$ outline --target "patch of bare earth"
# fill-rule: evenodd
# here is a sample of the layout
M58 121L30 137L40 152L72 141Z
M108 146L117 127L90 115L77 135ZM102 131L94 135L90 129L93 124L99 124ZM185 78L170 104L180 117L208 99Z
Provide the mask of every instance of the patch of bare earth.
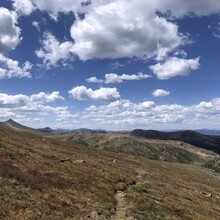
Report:
M126 214L129 212L127 212L129 208L129 206L126 201L125 198L125 192L119 191L118 191L115 196L117 203L115 215L112 218L112 220L134 220L134 218L132 217L130 217Z

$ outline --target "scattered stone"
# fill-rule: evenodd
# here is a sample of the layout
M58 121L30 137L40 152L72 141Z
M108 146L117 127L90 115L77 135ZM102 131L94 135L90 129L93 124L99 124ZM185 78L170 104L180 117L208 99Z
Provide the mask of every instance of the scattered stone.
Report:
M86 161L82 160L76 160L71 162L74 164L79 164L86 163Z
M92 211L91 213L87 215L87 219L92 220L97 220L98 218L98 213L96 211Z
M99 213L95 211L92 211L91 213L87 215L87 220L103 220L103 219L107 220L111 220L111 214L108 212L107 211L102 213Z
M64 159L58 159L57 162L62 162L60 163L67 162L72 162L70 163L74 162L70 159L68 158Z
M162 198L158 198L153 201L157 204L164 202L163 201L163 199Z
M161 203L159 201L155 200L153 201L157 204Z
M202 194L208 197L213 197L212 193L201 192L201 194Z
M70 162L74 164L79 164L86 163L86 161L82 160L74 160L74 161L69 158L65 158L67 159L61 159L57 160L57 162L61 162L62 163L66 162Z
M209 197L213 197L217 199L220 199L220 197L212 194L213 193L200 192L201 194L206 196ZM198 192L198 191L197 190L197 192Z
M165 161L165 159L162 155L159 159L162 161Z

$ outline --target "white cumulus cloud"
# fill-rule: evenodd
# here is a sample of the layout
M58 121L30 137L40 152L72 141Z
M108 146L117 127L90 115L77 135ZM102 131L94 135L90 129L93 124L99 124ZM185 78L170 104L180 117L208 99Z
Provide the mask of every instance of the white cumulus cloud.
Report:
M161 63L158 63L154 65L150 66L150 68L157 77L158 79L165 80L169 79L176 76L185 76L190 74L192 70L195 70L199 68L200 64L199 62L200 58L198 57L194 59L183 59L175 57L170 57L172 58L168 58L165 62Z
M104 80L100 79L99 79L96 77L90 77L86 79L87 82L92 83L104 83Z
M64 67L68 61L72 58L72 42L69 41L59 42L51 33L47 32L44 35L44 37L42 43L42 48L39 49L35 51L36 56L43 59L43 62L46 67L49 68L58 64L58 62L62 62L61 63Z
M23 95L24 94L9 95L5 93L0 93L0 108L12 108L31 105L33 106L37 104L38 105L42 103L46 103L53 102L61 100L63 100L65 99L61 96L60 95L58 91L55 91L51 93L47 93L41 92L37 94L32 94L31 96Z
M50 93L47 93L41 92L37 94L34 94L30 96L30 100L34 102L52 102L61 100L65 100L64 99L61 95L60 97L60 93L57 91L55 91L49 94Z
M20 106L24 106L27 101L28 101L28 97L24 95L20 94L14 95L9 95L4 93L0 93L0 107L3 108L12 108Z
M170 20L157 16L157 11L164 13L169 12L171 16L174 16L180 18L187 15L208 15L220 12L220 8L218 0L214 0L208 1L204 0L200 1L195 0L189 1L183 1L169 0L165 1L161 0L150 0L146 1L140 0L130 0L129 3L125 0L115 1L117 0L108 0L104 1L100 0L92 0L85 13L85 17L76 21L71 28L71 35L74 40L74 52L78 55L81 60L111 58L109 59L129 57L127 58L138 57L150 58L154 57L159 61L165 59L170 52L174 51L182 45L187 38L178 31L178 25Z
M85 80L88 82L93 83L104 83L108 84L113 83L122 83L124 81L129 81L145 79L152 77L150 75L141 73L135 74L130 74L132 75L126 74L119 75L115 73L109 73L105 75L105 79L99 79L96 77L91 77Z
M157 0L139 1L137 0L131 3L135 6L139 5L140 9L145 10L149 13L153 13L157 10L161 11L164 13L168 11L174 16L181 17L190 13L193 13L200 16L213 14L214 13L219 13L220 9L219 2L218 0L208 0L210 1L202 0L199 1L195 0L189 0L177 2L176 0L167 0L165 1L161 0ZM56 0L12 0L15 10L25 15L29 15L32 11L38 9L42 11L46 11L56 17L59 12L67 13L72 12L76 13L81 11L91 10L96 7L105 4L109 4L113 2L121 2L116 0L105 0L107 1L99 0ZM84 6L87 5L87 7Z
M136 106L137 108L137 110L145 110L155 106L155 103L152 101L145 101L141 103Z
M97 90L92 90L91 88L87 88L84 86L76 86L78 87L74 87L71 91L70 89L69 93L74 99L81 100L87 100L104 101L110 102L120 99L120 95L117 89L115 88L101 88Z
M152 94L154 97L162 97L167 96L171 93L170 92L162 89L157 89L153 91Z
M1 7L0 8L0 49L0 53L3 53L12 50L14 50L20 42L21 41L20 34L21 30L20 29L17 25L17 14L14 12L8 10L8 9Z
M39 10L48 12L54 19L58 19L57 18L59 12L67 13L72 12L76 13L80 11L83 7L82 4L88 1L84 0L45 0L13 0L14 3L13 4L14 7L17 12L23 15L30 15L34 10L39 9Z
M40 30L39 22L35 21L32 22L32 26L34 26L39 32Z
M196 1L198 0L188 0L184 1L168 0L165 1L161 0L156 0L155 3L156 4L158 5L158 9L164 12L169 11L170 11L173 16L178 17L182 17L188 15L192 16L192 14L203 16L219 13L220 12L220 8L219 1L217 0L212 0L208 1L204 0Z
M78 55L81 60L87 60L97 58L105 58L142 57L151 58L163 54L164 57L169 52L173 50L178 46L182 44L182 37L178 32L178 25L168 21L164 18L160 17L155 14L156 8L153 7L154 3L140 0L132 0L128 2L125 0L119 1L92 1L92 4L85 15L85 19L78 19L73 25L71 29L71 35L75 41L74 48L74 52Z
M51 34L47 33L44 37L42 48L36 51L37 56L43 59L45 65L48 67L56 66L60 60L62 65L66 65L66 61L72 58L73 53L78 56L81 60L98 59L111 58L109 59L124 58L132 58L136 57L145 59L154 58L158 61L162 61L175 52L185 43L187 37L180 33L178 25L166 16L159 16L157 12L167 13L178 18L189 15L208 15L220 12L220 8L218 0L213 0L207 1L203 0L199 1L195 0L178 2L175 0L169 0L165 1L159 0L150 0L146 1L140 0L130 0L129 3L125 0L90 0L47 0L13 0L13 4L16 11L25 15L29 15L34 10L38 10L46 12L57 20L59 12L66 13L73 12L76 17L70 30L73 41L68 41L60 42ZM20 32L18 26L16 31L18 36ZM33 25L38 28L36 21ZM11 29L15 30L16 25ZM14 44L7 44L11 47ZM78 15L83 13L83 17Z
M141 128L159 129L171 128L189 129L196 128L200 128L204 126L213 127L220 125L220 98L215 98L209 101L203 101L197 104L191 105L167 104L163 105L159 105L151 101L146 101L139 103L135 103L128 100L118 100L107 105L95 106L93 105L85 109L84 116L82 113L82 117L88 120L95 121L99 128L102 124L104 127L108 124L112 128L118 129L123 128L123 129L134 128Z
M18 13L24 15L30 15L34 9L34 6L32 0L12 0L13 2L13 6Z
M55 117L56 121L76 120L78 115L70 113L67 106L60 106L54 107L47 104L50 103L64 100L64 96L63 98L58 91L53 91L55 92L49 93L42 92L28 96L29 95L19 94L11 95L4 93L0 93L0 118L4 119L9 118L21 119L23 121L27 121L28 119L32 119L32 123L40 116L42 121L43 120L42 116L48 115L51 117Z
M88 2L85 0L54 0L46 0L48 1L42 0L32 0L35 6L39 9L43 11L47 11L56 17L59 12L67 13L72 12L78 12L82 6L83 1L84 2Z
M32 64L30 62L26 61L22 66L22 67L19 66L19 62L15 60L13 60L7 57L0 53L0 79L7 78L21 78L25 77L29 78L31 77L31 73L28 71L32 68Z

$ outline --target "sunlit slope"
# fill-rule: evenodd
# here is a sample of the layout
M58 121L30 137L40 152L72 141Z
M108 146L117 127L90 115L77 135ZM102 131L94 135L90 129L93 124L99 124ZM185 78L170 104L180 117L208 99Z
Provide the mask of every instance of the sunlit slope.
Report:
M145 159L121 153L110 152L60 140L48 138L38 135L4 129L0 129L0 219L89 219L93 216L97 219L111 219L117 211L117 200L115 196L118 190L125 191L126 215L135 219L217 219L220 214L220 181L217 174L197 164L186 165Z

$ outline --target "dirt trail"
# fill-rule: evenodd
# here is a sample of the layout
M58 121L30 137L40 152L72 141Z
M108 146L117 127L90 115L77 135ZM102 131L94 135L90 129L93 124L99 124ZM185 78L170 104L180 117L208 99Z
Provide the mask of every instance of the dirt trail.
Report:
M115 215L110 219L115 220L134 220L134 218L132 217L127 217L126 214L127 210L129 207L126 202L125 197L125 192L119 191L118 191L115 196L115 197L117 201L116 211Z
M136 220L133 217L129 216L127 216L127 211L130 207L127 203L126 199L125 198L126 192L118 191L115 196L117 202L115 215L111 217L111 220ZM138 173L137 178L137 182L134 184L136 184L142 180L142 177L145 173L146 172L142 169L137 168L136 171Z

